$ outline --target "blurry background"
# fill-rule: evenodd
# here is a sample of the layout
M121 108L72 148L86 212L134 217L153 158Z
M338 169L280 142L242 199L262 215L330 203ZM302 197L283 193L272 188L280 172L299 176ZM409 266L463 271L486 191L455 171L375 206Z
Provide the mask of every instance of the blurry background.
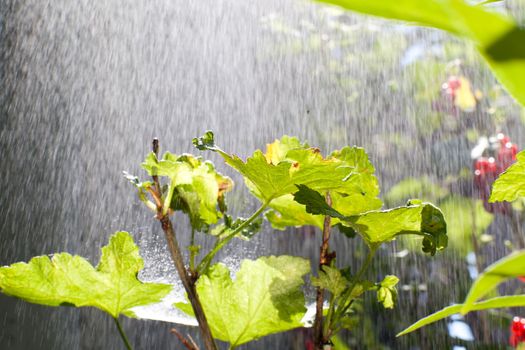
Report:
M100 249L114 230L132 231L146 260L145 279L176 282L160 227L135 197L135 190L122 178L121 170L144 175L138 166L150 148L151 138L159 136L163 150L197 153L190 140L211 128L221 148L244 157L284 134L297 136L327 152L346 145L365 146L377 172L386 206L396 206L414 197L437 202L444 210L449 226L450 248L432 259L421 255L419 245L399 241L381 251L381 260L373 266L378 278L390 273L400 276L399 303L394 310L383 310L372 297L361 305L366 312L355 332L343 334L342 339L356 349L414 349L449 348L455 345L480 348L500 348L507 340L511 313L476 315L466 320L443 322L396 340L395 333L422 317L450 303L462 301L478 268L483 267L517 247L523 247L520 206L500 208L484 206L474 182L474 168L471 151L481 137L504 133L520 150L525 144L524 132L525 112L499 86L470 44L439 31L349 14L335 8L297 0L270 0L251 2L234 0L172 1L2 0L0 10L0 265L29 260L32 256L64 251L85 256L93 263L99 262ZM97 310L40 307L0 295L0 349L118 349L123 346L111 319ZM250 242L238 242L218 257L235 268L241 257L252 258L266 254L294 254L317 258L320 235L312 230L274 231L267 223L264 231ZM126 320L124 326L137 349L175 349L181 346L168 331L172 325L163 322ZM233 177L238 188L229 196L230 207L247 216L255 207L241 181L214 154L206 153L221 171ZM303 331L270 336L243 348L303 349ZM362 257L361 243L335 236L339 266L356 264ZM525 25L525 2L508 0L494 6L509 13ZM189 240L182 221L177 227L184 247ZM514 291L523 287L517 282L505 287ZM211 245L211 241L201 235L200 243ZM182 327L196 336L196 330Z

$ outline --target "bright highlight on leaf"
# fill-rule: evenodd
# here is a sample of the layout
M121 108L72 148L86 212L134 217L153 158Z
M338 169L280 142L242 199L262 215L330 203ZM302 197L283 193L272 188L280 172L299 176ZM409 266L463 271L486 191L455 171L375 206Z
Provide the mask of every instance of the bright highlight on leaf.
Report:
M229 342L232 348L269 334L280 332L303 326L301 320L306 310L304 296L300 288L304 282L302 277L310 271L310 265L308 260L298 257L284 256L276 257L272 256L260 258L254 261L250 260L243 261L234 281L230 278L230 272L224 264L217 264L211 267L206 275L201 276L197 284L197 290L214 337L225 342ZM175 306L189 314L193 314L190 304L179 303Z
M515 200L519 197L525 197L525 151L521 151L516 155L517 161L503 172L494 183L489 201L490 202L506 201L511 202Z
M317 0L321 2L337 5L349 10L355 11L365 14L406 21L420 25L438 28L473 41L498 78L508 90L521 104L525 106L525 88L523 84L525 77L525 30L518 27L511 18L502 15L482 6L471 5L462 0L396 0Z
M53 254L52 258L45 256L34 257L27 263L20 262L0 268L0 287L3 293L34 303L51 306L72 305L77 307L90 306L98 308L106 312L116 319L121 313L134 318L131 308L158 302L172 290L172 285L152 283L143 283L137 279L137 275L144 265L138 249L129 233L125 232L116 232L111 238L109 244L102 248L101 260L95 269L85 258L64 253Z

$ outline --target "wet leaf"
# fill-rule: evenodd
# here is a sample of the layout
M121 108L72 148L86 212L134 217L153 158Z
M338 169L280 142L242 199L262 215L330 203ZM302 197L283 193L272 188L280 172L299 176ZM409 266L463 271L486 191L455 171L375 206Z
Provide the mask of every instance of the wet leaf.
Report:
M384 308L393 308L397 299L397 290L395 287L399 281L398 277L391 275L387 275L384 279L379 285L377 292L377 296L378 302L382 303Z
M446 224L443 215L439 209L430 203L417 203L413 201L406 206L382 211L371 211L361 215L348 217L346 222L351 224L352 227L362 236L369 246L378 246L383 243L391 240L400 235L418 235L423 236L423 252L433 255L439 250L446 248L448 242Z
M35 257L27 263L20 262L0 268L0 287L3 293L20 298L29 302L51 306L72 305L77 307L90 306L98 308L115 317L123 314L133 317L132 307L150 304L158 302L171 291L172 286L164 284L150 283L143 283L137 279L137 275L143 267L143 261L131 236L126 232L117 232L112 236L108 245L102 248L102 257L96 269L88 261L79 256L73 256L67 253L54 254L51 258L44 256Z
M515 200L519 197L525 197L525 151L522 151L517 154L517 161L504 171L496 180L493 185L492 192L489 201L491 202L506 201L511 202Z
M302 277L310 271L309 261L303 258L286 256L274 257L261 257L255 261L249 260L243 261L234 281L230 278L230 272L224 264L217 264L212 266L206 275L201 276L197 284L197 290L214 337L225 342L229 342L231 347L235 347L250 341L272 333L281 332L303 326L301 320L305 313L304 298L301 288L304 282ZM177 303L176 307L189 314L193 314L189 304Z
M357 231L370 247L377 247L383 243L393 240L397 236L411 234L423 236L423 252L433 255L439 250L446 248L448 242L446 224L442 212L436 207L430 203L425 203L412 199L406 206L382 211L370 211L360 215L344 216L326 203L322 201L320 194L303 185L295 196L306 206L307 212L323 215L328 215L337 218Z
M224 209L224 194L234 186L231 179L218 173L211 162L202 160L201 158L186 154L179 156L166 152L160 162L152 151L146 158L141 166L151 175L164 176L170 179L167 191L163 194L164 206L164 213L168 213L168 209L183 211L188 214L193 228L197 230L207 232L209 224L214 224L222 217Z

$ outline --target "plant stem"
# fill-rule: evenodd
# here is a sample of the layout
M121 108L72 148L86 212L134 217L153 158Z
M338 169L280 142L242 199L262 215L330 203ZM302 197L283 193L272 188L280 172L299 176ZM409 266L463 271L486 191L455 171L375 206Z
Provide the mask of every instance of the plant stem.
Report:
M211 251L207 253L207 254L199 264L197 268L198 275L205 274L216 254L232 239L247 226L252 222L268 207L269 201L262 204L260 208L255 212L244 222L229 234L225 237L217 241L215 245Z
M185 338L177 329L173 328L169 331L172 333L176 335L179 340L188 350L198 350L198 348L195 343L194 343L192 338L188 335L188 339Z
M178 274L186 291L189 300L191 304L201 332L206 350L218 350L214 340L201 303L197 293L195 284L198 276L191 275L186 269L181 251L178 244L172 223L168 215L163 213L163 206L161 201L161 205L157 205L157 218L160 222L166 238L171 256ZM161 198L160 185L159 180L157 176L153 176L154 186L154 197ZM159 143L157 139L153 139L153 152L158 156Z
M114 317L114 321L118 329L120 335L125 345L128 350L132 350L132 348L128 339L118 319L118 317Z
M323 329L323 315L324 293L324 289L320 287L316 287L316 313L313 328L315 349L323 350L324 344L328 339L325 339ZM319 268L319 272L321 272L324 266L329 266L333 257L329 252L329 244L331 225L331 217L327 215L324 219L322 243L320 249ZM331 198L328 191L325 198L327 204L331 207L332 203Z
M378 247L370 247L370 249L365 260L365 261L356 275L353 282L347 290L347 292L342 295L340 302L341 308L335 312L334 319L338 319L345 314L345 313L352 304L352 300L349 300L352 294L353 290L357 285L367 270L373 259L376 251Z

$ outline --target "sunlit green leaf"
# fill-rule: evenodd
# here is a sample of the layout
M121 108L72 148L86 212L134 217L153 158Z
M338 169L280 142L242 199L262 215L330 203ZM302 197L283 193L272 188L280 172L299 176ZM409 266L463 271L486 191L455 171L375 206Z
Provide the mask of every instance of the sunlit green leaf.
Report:
M525 295L516 295L514 296L507 296L497 297L472 304L468 309L469 312L489 309L500 308L521 307L525 306ZM396 335L401 336L414 331L427 325L461 312L464 306L463 304L456 304L444 308L426 317L421 319Z
M329 215L339 219L359 233L370 247L376 247L385 242L393 240L396 236L408 234L423 235L423 251L432 255L446 247L448 241L446 224L442 212L432 204L414 200L410 201L407 206L381 211L370 211L360 215L344 216L326 203L322 201L319 193L303 185L295 196L306 206L308 212L320 215Z
M151 175L168 177L170 181L168 188L164 196L164 213L167 213L169 209L182 211L188 214L193 228L200 231L207 231L209 225L217 222L224 210L224 193L230 190L234 184L231 180L217 172L211 162L202 160L201 158L186 154L179 156L166 152L160 161L152 151L146 158L141 166Z
M348 217L346 221L362 236L369 246L376 246L389 241L400 235L410 234L423 236L423 252L433 255L439 250L446 248L448 242L446 224L442 213L438 208L429 203L421 203L411 202L407 206L381 211L371 211L361 215Z
M382 303L384 308L393 308L397 299L397 290L395 287L399 281L398 277L391 275L387 275L384 279L379 285L377 292L377 296L378 302Z
M420 25L438 28L473 41L489 64L497 77L514 97L523 104L525 104L525 88L523 84L525 77L525 30L518 28L512 19L485 7L472 5L462 0L428 0L423 2L419 0L400 0L396 1L386 0L319 0L319 1L340 6L347 9L371 15L411 22Z
M222 264L213 265L207 274L200 277L197 284L197 290L214 337L220 340L230 343L231 347L235 347L239 345L272 333L280 332L303 326L301 320L305 313L304 298L301 288L304 282L302 277L310 271L309 261L303 258L286 256L274 257L261 257L255 261L249 260L243 261L234 281L232 281L228 268ZM188 304L179 303L175 306L192 315L191 309Z
M267 216L275 228L282 228L286 226L322 225L322 221L303 211L305 207L295 204L290 195L298 190L296 185L306 185L316 191L322 192L331 191L333 207L339 210L346 215L355 214L381 207L381 201L377 198L379 191L377 180L374 175L374 169L363 149L356 147L346 147L339 151L335 151L328 157L324 158L318 149L309 147L295 138L286 136L267 145L266 154L259 150L255 151L245 162L235 155L228 154L216 146L209 134L194 140L194 144L217 152L224 158L226 162L244 176L247 185L253 194L263 202L268 204L274 211L269 212ZM334 226L339 222L333 221Z
M492 192L489 200L490 202L505 201L511 202L515 200L519 197L525 197L525 151L522 151L517 154L517 161L503 172L496 180L493 185Z
M293 194L288 194L274 199L271 203L272 210L268 211L265 215L268 220L275 229L283 230L287 227L310 225L318 227L322 229L324 217L317 215L312 215L307 213L304 205L298 204L293 198Z
M137 279L137 274L143 267L143 261L131 236L126 232L117 232L112 236L108 245L102 248L102 257L96 269L84 258L66 253L55 254L50 258L46 256L35 257L27 263L20 262L0 268L0 288L4 294L17 297L29 302L51 306L72 305L77 307L90 306L98 308L117 318L119 314L133 315L131 308L158 302L171 291L172 286L163 284L151 283L143 283Z

